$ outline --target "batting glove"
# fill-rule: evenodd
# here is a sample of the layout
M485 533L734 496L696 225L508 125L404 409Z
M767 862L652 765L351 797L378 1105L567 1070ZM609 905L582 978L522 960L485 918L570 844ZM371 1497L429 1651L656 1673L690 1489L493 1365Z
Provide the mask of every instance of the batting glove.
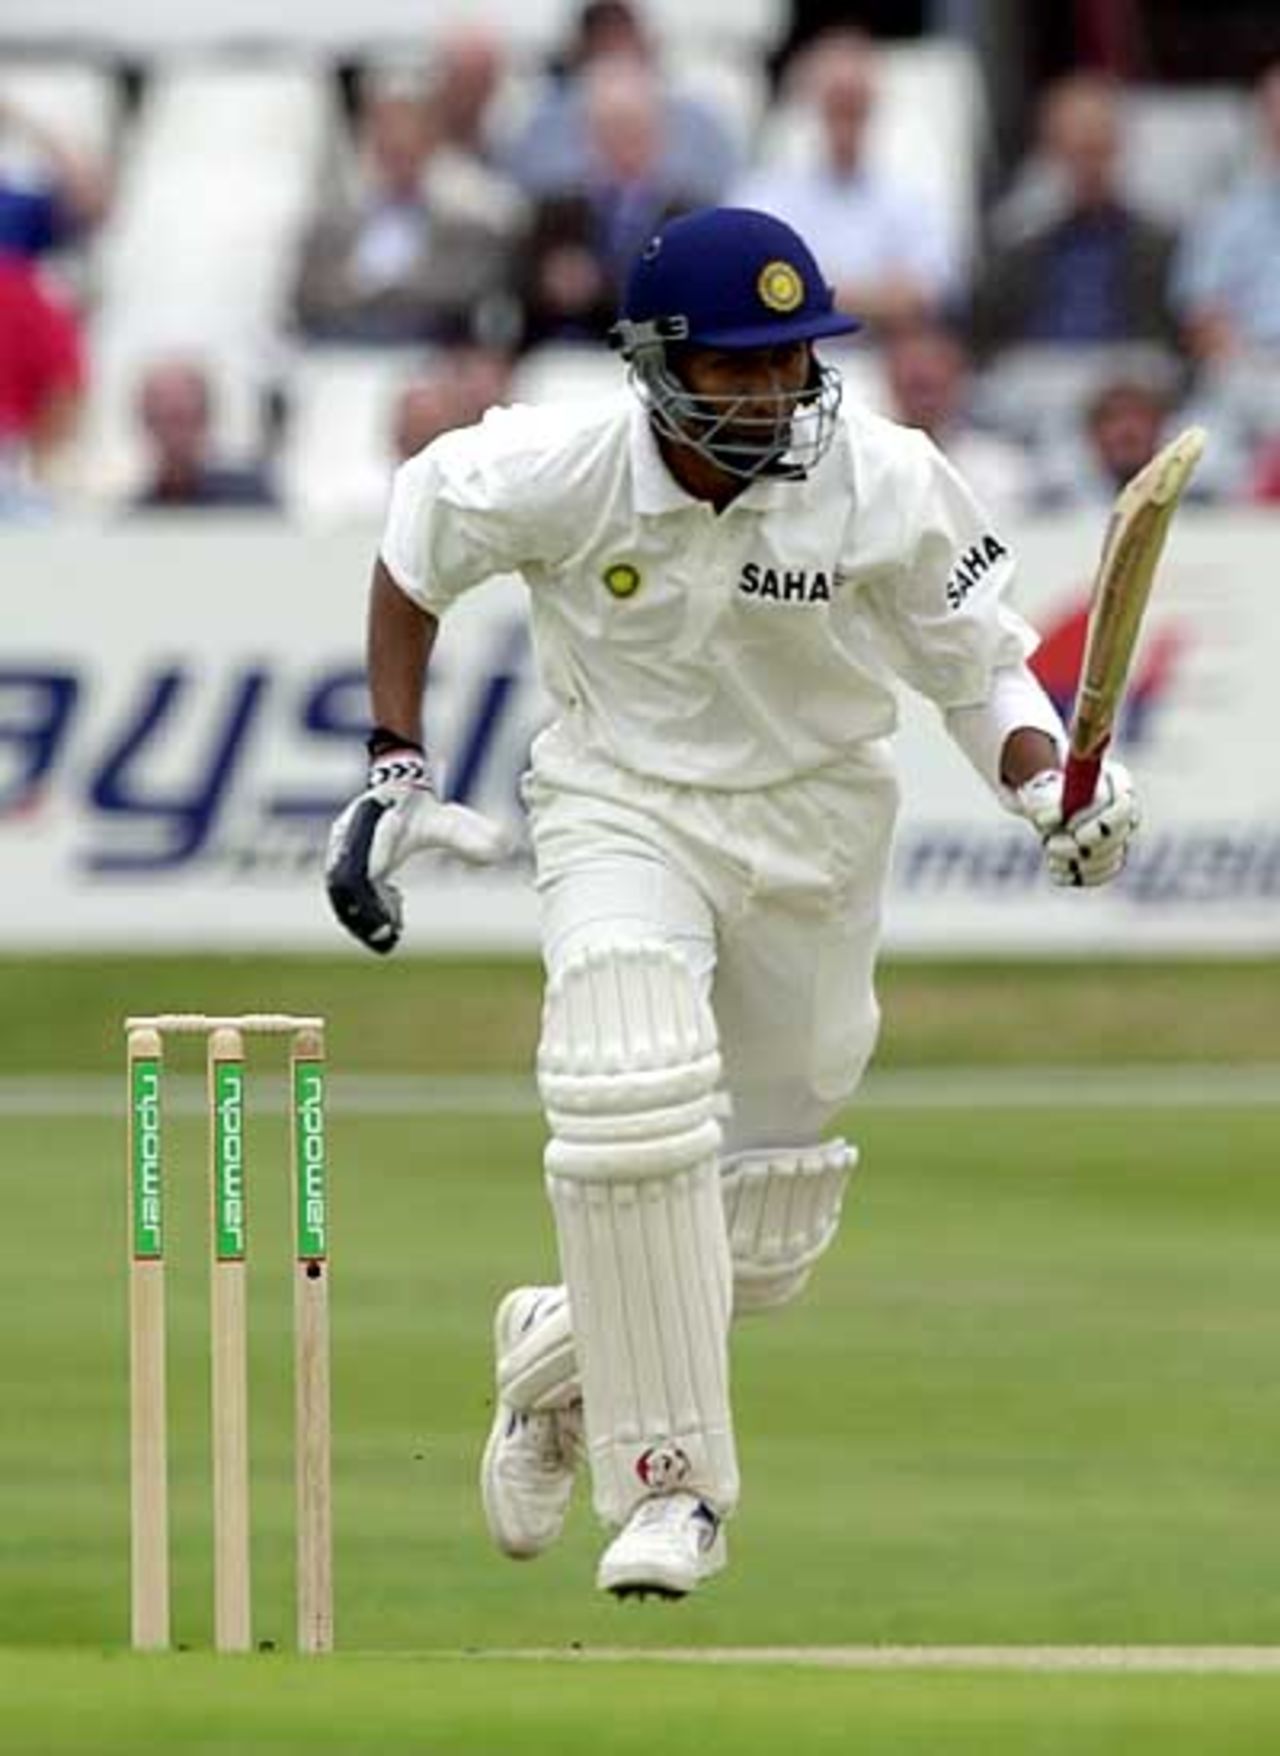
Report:
M398 749L379 754L370 767L368 787L337 818L330 833L325 868L327 892L337 918L356 938L381 955L393 951L403 927L402 895L388 876L414 854L430 850L448 852L472 864L490 864L508 853L511 840L503 826L465 806L438 800L425 756L415 749Z
M1048 875L1053 884L1065 887L1091 887L1104 884L1116 877L1126 862L1130 842L1140 823L1140 813L1130 776L1121 763L1105 761L1093 801L1064 822L1062 815L1063 772L1056 769L1042 771L1018 788L1014 796L1015 810L1033 826L1041 838Z

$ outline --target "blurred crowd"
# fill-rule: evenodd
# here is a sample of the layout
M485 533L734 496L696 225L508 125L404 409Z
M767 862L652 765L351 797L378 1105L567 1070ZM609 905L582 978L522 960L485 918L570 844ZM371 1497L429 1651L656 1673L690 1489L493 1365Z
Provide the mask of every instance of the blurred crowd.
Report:
M883 51L859 29L830 29L802 44L781 67L768 112L751 140L673 76L639 0L588 0L523 113L508 104L510 47L492 31L466 26L434 41L430 53L365 68L341 83L340 125L326 144L309 215L290 239L278 319L281 367L240 455L219 454L218 363L194 345L139 360L128 392L140 467L123 498L128 507L290 508L276 468L291 422L289 361L334 350L380 350L397 363L381 420L386 466L519 392L525 364L548 350L600 350L630 260L658 222L689 207L720 201L765 208L792 222L813 244L842 306L866 320L850 369L851 395L872 392L882 410L931 434L999 515L1102 506L1172 429L1194 417L1211 426L1214 442L1194 490L1205 501L1280 505L1280 61L1258 72L1250 147L1219 188L1207 190L1175 224L1145 201L1126 140L1124 86L1087 69L1062 77L1039 94L1034 140L1022 161L985 180L992 191L968 239L925 191L887 171L867 148L883 96ZM0 518L48 518L75 501L77 427L94 386L92 274L77 271L112 234L113 165L97 162L0 97Z

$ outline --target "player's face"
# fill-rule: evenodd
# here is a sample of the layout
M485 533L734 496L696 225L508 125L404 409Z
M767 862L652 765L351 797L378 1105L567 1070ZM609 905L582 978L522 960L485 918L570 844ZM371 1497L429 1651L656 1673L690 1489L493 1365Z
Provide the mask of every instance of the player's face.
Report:
M743 399L742 414L748 417L764 417L778 395L800 396L809 382L811 361L810 344L804 340L766 347L746 349L687 348L681 359L681 376L688 389L701 396ZM752 406L755 398L762 399L758 405Z
M682 358L679 373L687 389L701 399L708 441L735 452L739 459L754 457L774 458L786 452L791 443L793 418L811 380L812 360L809 342L800 341L751 349L689 348Z
M802 479L824 455L834 435L842 395L838 371L819 364L807 339L750 348L731 348L700 344L673 345L651 352L634 367L640 398L646 404L670 464L687 487L690 470L701 476L711 470L709 498L722 490L726 482L740 484L769 473Z

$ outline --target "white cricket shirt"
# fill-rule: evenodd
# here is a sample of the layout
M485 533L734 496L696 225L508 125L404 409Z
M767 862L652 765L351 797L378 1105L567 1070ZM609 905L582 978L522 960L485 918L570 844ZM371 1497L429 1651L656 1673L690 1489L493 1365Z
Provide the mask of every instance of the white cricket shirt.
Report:
M857 745L892 732L897 716L891 669L950 714L992 702L997 670L1021 665L1036 637L1002 600L1013 568L1009 550L952 468L926 437L860 409L848 411L828 452L806 481L758 480L721 513L688 495L667 471L641 405L629 391L591 404L493 409L479 425L442 436L397 470L381 557L395 581L421 607L440 616L459 595L496 573L516 572L529 583L534 638L543 679L561 713L561 734L632 771L682 784L737 790L769 785L840 762ZM980 766L988 769L1000 737L987 734Z

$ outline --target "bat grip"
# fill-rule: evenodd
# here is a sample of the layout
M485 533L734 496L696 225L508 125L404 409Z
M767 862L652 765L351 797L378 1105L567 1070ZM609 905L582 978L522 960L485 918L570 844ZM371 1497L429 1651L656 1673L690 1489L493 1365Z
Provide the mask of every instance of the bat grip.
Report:
M1096 754L1084 757L1069 753L1066 761L1062 801L1062 813L1064 822L1068 821L1079 811L1091 804L1094 798L1102 764L1102 750Z

